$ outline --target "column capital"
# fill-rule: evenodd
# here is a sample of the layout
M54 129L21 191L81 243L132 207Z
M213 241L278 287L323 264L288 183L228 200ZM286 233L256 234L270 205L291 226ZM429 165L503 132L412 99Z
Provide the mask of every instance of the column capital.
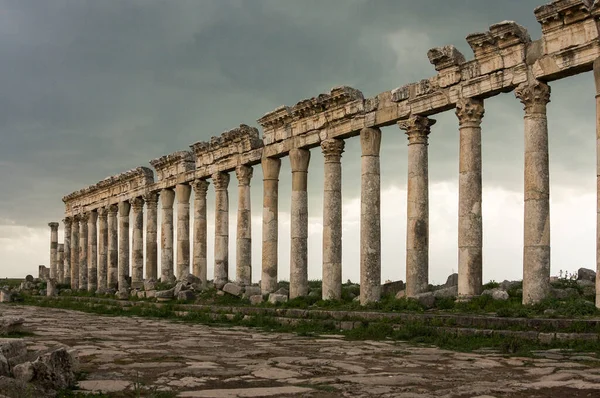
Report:
M327 139L322 141L320 145L325 158L325 162L340 162L341 157L344 150L345 144L344 140L338 139Z
M380 151L381 137L381 130L378 128L363 128L360 133L360 137L362 156L379 156Z
M468 125L473 125L478 126L480 125L485 112L483 99L471 98L461 98L456 104L456 108L455 112L459 120L459 126Z
M97 209L98 217L101 220L106 220L107 218L108 213L108 209L106 207L102 207Z
M178 203L189 203L190 196L191 192L191 188L189 184L187 183L179 183L181 184L177 184L175 189L176 193L176 198Z
M225 172L217 172L213 174L212 173L211 179L212 178L215 189L217 191L227 190L227 188L229 184L230 178L229 173Z
M47 225L50 227L52 231L57 230L58 230L59 224L58 222L51 222Z
M81 213L78 217L79 221L82 223L87 223L89 216L89 212L84 212L86 213Z
M175 193L173 189L169 188L163 188L160 195L161 199L161 207L164 209L168 209L172 208L175 196Z
M281 159L279 158L266 157L261 160L261 164L263 173L263 180L278 180L280 171L281 163Z
M121 217L128 217L131 206L129 202L127 201L122 201L123 202L119 202L118 206L119 214Z
M550 101L551 88L547 84L538 80L533 80L535 81L522 83L515 89L515 96L524 104L524 108L526 115L529 115L537 113L546 113L546 106Z
M416 144L427 144L428 138L430 131L430 127L436 123L436 120L421 116L416 115L404 120L397 122L400 129L404 130L408 137L409 145Z
M148 206L157 206L159 197L159 195L158 191L153 191L155 192L149 192L143 195L142 197Z
M131 203L131 205L134 211L141 211L143 207L144 203L144 199L141 197L136 197L130 201Z
M118 206L116 204L112 204L107 207L107 211L109 215L116 215L118 212Z
M298 148L294 148L290 150L289 154L292 172L307 172L310 159L310 152L308 149Z
M66 227L70 227L72 223L72 218L69 217L65 217L62 221L65 226Z
M196 196L201 196L206 197L207 191L210 184L207 180L201 179L196 179L192 184L193 189Z
M96 209L95 209L88 212L88 223L96 223L98 217L98 213Z
M244 165L239 165L241 166L237 166L235 170L236 176L238 180L239 185L244 186L250 185L250 181L253 176L253 167Z

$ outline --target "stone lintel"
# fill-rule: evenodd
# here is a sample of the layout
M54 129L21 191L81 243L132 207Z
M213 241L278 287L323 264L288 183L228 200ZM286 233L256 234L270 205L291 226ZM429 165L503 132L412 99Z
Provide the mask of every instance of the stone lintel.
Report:
M563 25L567 25L585 18L589 15L590 10L597 9L597 2L589 0L556 0L551 3L537 7L534 11L535 17L542 27L542 33L546 33L563 27Z
M288 106L283 105L268 113L256 121L266 130L273 130L273 129L290 123L292 119L292 115L291 110Z
M198 142L190 146L194 152L195 158L196 168L221 163L228 163L233 160L236 163L234 167L238 165L238 159L241 155L258 148L262 148L263 142L260 137L258 129L242 124L238 127L227 131L218 136L211 138L210 142Z
M158 181L164 180L182 173L196 169L195 168L195 164L192 152L188 151L177 151L179 152L172 153L150 161L150 164L156 169Z
M452 45L447 45L449 46L438 47L430 49L427 54L430 62L434 66L436 71L441 71L448 68L459 65L465 62L464 55L457 49Z

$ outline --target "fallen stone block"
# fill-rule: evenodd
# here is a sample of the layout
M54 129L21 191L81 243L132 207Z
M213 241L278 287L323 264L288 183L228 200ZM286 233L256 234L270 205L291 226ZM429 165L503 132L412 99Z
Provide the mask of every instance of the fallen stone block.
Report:
M194 300L196 297L195 293L193 291L189 290L183 290L185 291L180 291L177 297L179 301L180 300Z
M454 273L450 275L449 275L446 282L444 286L447 287L459 286L458 285L458 273Z
M174 298L174 288L172 288L168 290L158 291L155 292L155 297L156 297L158 301L166 301L170 300Z
M269 296L269 302L274 304L279 303L287 302L288 300L288 296L286 295L274 293L271 293Z
M240 286L236 284L232 283L228 283L223 286L223 292L239 297L242 295L243 288Z
M13 333L17 333L25 331L24 330L23 324L25 319L18 317L0 317L0 335L7 335Z
M394 296L400 291L404 290L405 286L404 282L400 280L401 281L396 281L384 283L381 287L381 296L394 295Z
M144 290L148 291L149 290L155 290L156 288L156 280L152 278L151 278L144 281Z
M177 297L181 291L187 290L187 287L181 282L177 282L174 288L174 297Z
M76 381L74 371L76 367L76 362L74 357L64 348L60 348L51 352L38 357L34 362L26 362L15 366L12 371L15 379L36 384L46 390L54 391L67 388L75 384Z
M585 280L590 281L595 283L596 279L596 272L593 270L585 268L579 268L578 273L577 280Z
M10 377L11 375L10 366L7 359L0 352L0 376L6 376Z
M181 280L185 285L189 286L195 284L201 284L201 279L192 274L188 273L186 276L181 279Z
M485 290L480 294L485 295L489 295L495 300L508 300L509 296L507 292L498 288L493 288L495 289L487 289Z
M281 287L283 288L281 288L274 292L274 294L285 295L285 296L289 296L289 292L288 289Z
M426 308L431 308L433 307L435 303L435 299L434 294L433 292L425 292L415 295L413 298Z
M396 293L395 298L398 299L404 298L406 294L405 290L401 290Z
M145 297L148 298L154 298L156 294L156 290L148 290L146 291L145 292Z
M26 355L27 353L27 348L24 340L20 339L2 338L4 339L0 339L0 354L9 361L13 358Z
M261 295L262 293L261 288L257 286L246 286L244 290L243 298L249 298L256 295Z
M437 298L448 298L457 297L458 295L458 285L452 285L452 286L440 289L437 290L433 292L434 297Z
M126 290L119 290L115 295L116 299L119 300L128 300L130 296L129 292Z
M144 291L137 291L137 297L140 298L145 298L146 296L146 292Z
M258 294L260 295L253 295L249 297L250 302L252 305L256 305L261 303L263 302L263 298L262 294Z

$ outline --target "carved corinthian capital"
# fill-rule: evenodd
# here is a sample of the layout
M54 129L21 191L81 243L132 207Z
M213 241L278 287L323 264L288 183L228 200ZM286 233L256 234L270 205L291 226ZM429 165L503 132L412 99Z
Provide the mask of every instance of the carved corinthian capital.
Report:
M360 133L360 137L361 147L362 156L379 156L380 151L381 139L381 130L378 128L363 128Z
M209 182L205 180L200 179L196 180L192 183L193 190L194 189L195 196L201 196L206 197L207 191L209 186Z
M106 220L107 218L108 212L107 208L103 207L97 209L98 217L101 220Z
M116 204L112 204L108 206L108 214L111 215L116 215L118 212L118 206Z
M343 152L344 152L345 142L340 139L328 139L321 142L321 148L325 158L325 162L339 162Z
M460 99L456 104L456 114L459 120L459 123L461 126L466 124L479 126L481 122L484 115L484 107L483 100L479 99L471 98L466 98L464 99Z
M147 204L149 206L157 207L159 197L159 193L157 192L150 192L144 195L143 194L143 199Z
M62 220L65 227L66 228L70 228L72 223L72 219L68 217L64 217L66 218Z
M144 199L143 201L142 197L135 197L131 202L131 207L132 207L134 211L140 211L143 207L144 203Z
M421 116L413 116L408 119L399 121L398 124L399 127L406 132L409 141L409 145L414 144L427 144L428 138L427 138L430 132L430 127L436 123L436 120Z
M546 106L550 101L550 97L551 89L547 84L537 80L534 81L522 83L515 89L515 96L524 104L524 108L526 115L537 113L546 113Z
M250 166L240 165L242 166L237 166L235 170L239 185L250 185L250 181L253 175L253 168Z
M228 186L230 179L229 173L219 172L212 174L212 178L214 186L216 191L222 190L226 190Z
M47 225L51 228L51 231L58 230L59 224L58 222L51 222Z

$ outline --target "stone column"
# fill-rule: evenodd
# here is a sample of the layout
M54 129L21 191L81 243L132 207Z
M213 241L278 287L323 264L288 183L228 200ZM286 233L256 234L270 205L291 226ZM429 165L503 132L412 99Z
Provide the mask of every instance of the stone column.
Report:
M97 288L98 262L97 230L97 224L98 212L94 210L89 213L88 222L88 262L87 285L87 290L90 292L96 292Z
M230 178L228 173L219 172L212 175L213 182L215 190L215 243L214 256L215 260L214 269L214 284L220 290L228 281L228 245L229 237L228 230L229 208L228 192L227 190Z
M58 250L57 271L57 280L60 284L64 283L64 263L65 259L64 252L64 244L58 244Z
M342 179L341 157L344 150L345 141L337 139L328 139L320 143L325 158L324 163L324 189L323 212L323 248L322 293L323 300L341 300L342 270L342 197L341 193Z
M178 184L176 187L177 211L177 265L176 276L179 281L190 273L190 207L189 202L191 191L190 185L186 184Z
M81 216L77 215L72 218L73 224L72 223L71 244L71 290L79 290L79 229L80 231L79 224L80 217Z
M127 279L129 275L129 229L130 221L129 217L130 207L130 203L126 201L118 203L119 219L119 236L118 259L118 290L127 289L129 286Z
M69 285L71 284L71 246L72 224L72 218L67 217L63 219L64 227L64 272L62 282Z
M132 288L142 288L144 280L143 277L144 255L143 250L144 246L143 235L143 210L144 202L141 196L133 199L131 203L133 223L132 240L132 270L131 274L132 278L131 285Z
M310 151L306 149L295 148L290 151L289 155L292 172L291 227L290 270L290 286L289 295L290 299L308 294L308 266L307 262L308 250L307 242L308 234L308 208L307 185L308 167L310 159Z
M435 120L420 116L413 116L406 120L398 122L399 127L407 132L408 140L408 172L407 195L407 229L406 252L406 297L412 297L427 291L428 285L429 219L428 192L428 136L430 132L430 127L435 124Z
M360 233L360 304L364 305L370 302L379 301L381 294L381 226L380 205L381 201L380 188L380 159L381 131L377 128L363 128L360 133L361 151L361 210Z
M167 188L162 190L160 195L161 199L162 216L161 229L161 281L165 283L174 281L173 262L173 214L174 190Z
M596 279L596 307L600 309L600 57L594 61L593 66L594 77L596 88L596 121L597 165L597 228L596 232L597 240L597 249L596 258L597 262Z
M51 228L50 241L50 260L49 264L50 268L50 278L57 278L57 264L58 256L57 258L58 252L57 253L58 245L58 229L59 223L55 222L52 222L47 225Z
M108 206L108 215L107 219L108 227L108 268L107 283L109 289L117 289L118 287L118 220L117 222L118 206L115 204Z
M534 81L520 84L514 92L524 105L525 149L524 186L525 190L524 219L523 283L523 304L531 304L539 302L547 296L550 286L550 225L549 188L548 132L546 110L547 104L550 100L550 87L541 81Z
M251 198L250 181L253 175L253 168L249 166L238 166L236 169L236 176L238 180L238 204L237 225L236 248L236 279L239 284L246 285L250 285L252 278L252 268L251 264L252 260L251 235Z
M98 264L97 287L97 292L102 292L107 288L108 260L108 227L107 222L108 212L106 208L100 208L98 211L98 228L99 232L98 249Z
M206 286L207 278L207 208L206 199L209 182L205 180L196 180L193 185L194 193L194 233L193 256L193 275L201 279L203 286Z
M481 124L484 113L483 99L460 99L456 105L456 114L459 120L460 149L459 156L459 212L458 235L458 297L469 298L481 294L482 284L482 245L483 239L482 216L482 169L481 146Z
M81 291L86 291L88 282L88 221L90 214L88 213L83 213L80 218L80 233L79 256L79 274L78 289Z
M263 158L261 163L263 174L263 199L262 254L261 289L263 294L274 292L277 290L278 274L278 187L281 162L280 158Z
M157 213L158 199L158 192L151 192L143 196L143 198L146 204L146 271L145 276L147 280L151 279L158 280L158 258L157 229L158 217Z

